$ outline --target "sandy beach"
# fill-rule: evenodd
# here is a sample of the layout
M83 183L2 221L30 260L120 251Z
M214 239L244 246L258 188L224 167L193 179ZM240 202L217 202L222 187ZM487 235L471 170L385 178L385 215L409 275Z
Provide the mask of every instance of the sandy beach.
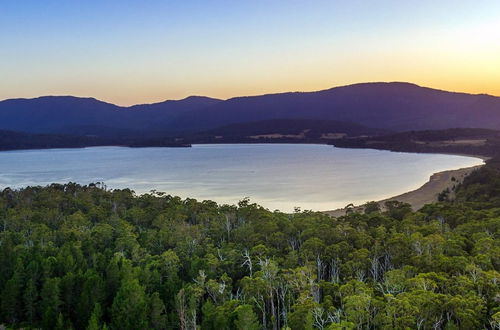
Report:
M398 195L393 197L378 201L383 211L384 207L384 203L388 201L398 201L407 203L412 206L413 210L417 210L424 206L424 205L438 201L438 195L449 187L450 191L454 186L462 182L470 173L485 165L475 166L453 170L449 170L435 173L430 177L429 181L419 188L415 190ZM337 209L335 210L326 211L323 213L336 217L346 215L346 209ZM353 211L363 211L363 206L355 206ZM484 160L488 158L475 156Z

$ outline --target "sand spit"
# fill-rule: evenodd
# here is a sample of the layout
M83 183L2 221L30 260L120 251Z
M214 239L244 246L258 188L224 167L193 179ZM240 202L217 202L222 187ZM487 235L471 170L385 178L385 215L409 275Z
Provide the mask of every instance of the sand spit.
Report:
M431 176L428 182L418 189L396 196L379 201L378 202L383 210L384 206L384 203L388 201L398 201L408 203L412 206L413 210L417 210L424 206L424 205L438 201L438 195L448 188L452 191L452 187L462 182L467 175L484 165L478 165L471 167L452 170L435 173ZM326 214L336 217L341 216L346 214L346 209L336 209L338 210L325 211ZM363 206L355 206L353 211L363 211Z

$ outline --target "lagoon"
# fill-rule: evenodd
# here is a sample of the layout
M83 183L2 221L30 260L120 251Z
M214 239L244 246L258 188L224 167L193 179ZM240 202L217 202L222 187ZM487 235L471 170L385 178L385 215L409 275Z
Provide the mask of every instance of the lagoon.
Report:
M365 149L343 149L325 145L295 144L220 144L216 145L195 145L191 148L148 148L98 147L78 149L49 149L0 152L0 188L18 188L30 185L45 185L56 182L65 183L70 181L85 184L102 181L110 188L129 188L139 193L146 193L152 190L161 191L184 198L208 199L223 204L234 204L245 197L271 210L293 211L295 207L314 210L329 210L343 207L350 203L361 204L367 201L384 199L420 187L436 172L478 165L483 163L482 159L454 155L402 153Z

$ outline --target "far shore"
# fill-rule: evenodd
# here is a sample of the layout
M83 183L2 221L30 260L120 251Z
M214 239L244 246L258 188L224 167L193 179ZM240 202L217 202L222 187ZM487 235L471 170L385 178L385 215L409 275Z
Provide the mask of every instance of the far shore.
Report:
M390 201L398 201L410 204L415 212L427 204L433 203L438 201L438 197L440 193L447 189L451 191L453 187L463 182L464 179L472 172L484 166L484 164L474 166L460 169L450 170L434 173L426 183L418 189L385 199L376 202L378 203L383 211L384 209L384 203ZM332 210L322 212L331 216L336 217L342 216L346 214L347 210L345 207L340 209ZM363 207L361 204L350 209L355 212L363 212ZM460 156L476 157L488 161L489 157L473 155L462 155Z

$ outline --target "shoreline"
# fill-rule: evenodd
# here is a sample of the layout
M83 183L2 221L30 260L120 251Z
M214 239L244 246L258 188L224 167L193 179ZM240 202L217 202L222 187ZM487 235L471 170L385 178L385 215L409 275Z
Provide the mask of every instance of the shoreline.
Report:
M483 164L473 166L469 167L443 171L434 173L430 176L428 181L418 188L395 196L376 201L384 211L384 203L390 201L398 201L410 204L413 210L416 211L427 204L433 203L438 201L438 195L448 188L452 190L453 186L462 183L465 177L475 170L485 165L492 157L478 154L457 153L449 152L423 152L397 151L385 149L373 148L356 148L338 147L330 144L320 143L292 143L287 141L273 142L256 142L250 143L246 142L240 143L233 142L225 143L195 143L190 145L160 146L141 146L119 145L118 144L70 147L6 149L0 150L0 152L30 151L43 150L63 150L95 148L105 147L140 148L168 148L191 147L197 145L216 145L239 144L300 144L325 145L341 149L369 149L401 153L414 153L451 155L477 158L483 160ZM332 210L316 211L335 217L346 215L346 207ZM363 205L356 205L351 209L354 211L363 211Z
M6 152L25 151L49 150L68 150L77 149L98 148L114 147L135 149L138 148L191 148L193 145L177 145L153 146L155 145L147 146L138 146L130 145L122 144L124 145L116 144L106 144L104 145L97 145L81 146L59 147L39 147L33 148L29 147L25 148L5 149L0 148L0 153Z
M433 203L438 201L438 195L448 188L450 190L456 185L462 183L465 178L474 171L484 166L485 163L482 164L464 168L443 171L434 173L430 176L429 180L420 187L414 190L410 191L391 197L377 201L376 202L380 205L382 212L384 209L384 203L390 201L398 201L410 204L414 212L418 210L427 204ZM340 209L321 211L321 212L333 217L337 217L345 215L347 211L345 207ZM477 157L486 162L491 157L466 155L463 154L459 156ZM357 205L352 208L352 210L362 212L364 207L361 205Z

